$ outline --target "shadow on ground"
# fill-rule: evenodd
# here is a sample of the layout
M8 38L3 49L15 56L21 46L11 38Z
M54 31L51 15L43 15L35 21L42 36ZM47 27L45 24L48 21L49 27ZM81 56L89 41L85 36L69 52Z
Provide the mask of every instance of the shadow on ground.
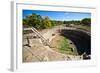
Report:
M73 30L62 29L61 31L61 35L65 37L70 39L75 45L77 49L78 54L81 55L85 52L87 55L91 55L91 36L85 33L85 32Z

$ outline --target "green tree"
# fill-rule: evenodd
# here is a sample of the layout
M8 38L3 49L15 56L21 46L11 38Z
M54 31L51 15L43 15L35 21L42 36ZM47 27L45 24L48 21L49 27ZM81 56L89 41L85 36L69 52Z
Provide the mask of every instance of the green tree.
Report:
M26 19L23 19L23 27L29 27L28 22Z
M45 17L43 20L43 26L44 28L48 28L52 27L51 20L50 22L49 17Z
M81 23L84 25L90 25L91 23L91 19L89 18L85 18L81 20Z
M27 17L23 19L23 25L25 26L34 27L38 29L40 29L42 25L42 17L39 15L33 13L32 15L28 16Z

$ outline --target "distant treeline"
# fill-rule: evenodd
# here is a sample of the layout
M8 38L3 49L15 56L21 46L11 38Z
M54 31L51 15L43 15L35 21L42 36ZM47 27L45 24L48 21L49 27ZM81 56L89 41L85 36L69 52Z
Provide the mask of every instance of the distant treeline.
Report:
M54 20L50 20L49 17L43 17L40 15L38 15L34 13L32 15L28 16L23 19L23 27L34 27L38 29L41 29L52 28L53 26L62 25L70 26L70 24L81 25L85 25L90 26L91 22L91 19L89 18L85 18L81 20L77 21L60 21Z

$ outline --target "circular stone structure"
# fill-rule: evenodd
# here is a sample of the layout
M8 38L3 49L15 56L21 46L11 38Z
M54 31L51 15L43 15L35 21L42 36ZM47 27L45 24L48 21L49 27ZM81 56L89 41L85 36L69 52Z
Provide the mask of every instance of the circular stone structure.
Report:
M75 44L78 54L81 55L85 53L88 55L91 55L91 36L85 32L82 31L77 29L73 30L62 29L60 33L61 35L69 39Z
M73 29L60 29L60 31L58 30L56 31L59 31L58 34L56 32L57 35L52 39L50 43L52 44L50 45L56 49L52 49L63 54L72 55L82 55L86 58L82 58L84 59L87 58L85 59L90 59L91 51L91 38L90 33L81 29L75 29L71 28Z
M26 38L22 38L25 40L22 41L24 41L23 45L24 45L23 48L23 62L33 62L48 61L60 61L77 60L90 59L90 57L88 57L87 59L88 54L90 56L91 54L91 37L88 33L83 31L84 30L79 29L81 30L70 28L70 27L66 29L66 28L61 27L60 31L59 32L59 27L55 27L57 28L49 29L48 30L44 35L45 36L41 35L44 37L46 37L51 44L51 48L50 46L45 46L41 41L40 43L40 39L39 37L37 38L32 38L30 37L29 39L30 43L30 47L26 45L25 46L24 43L27 44L26 40L25 39ZM27 34L28 36L32 36L33 37L32 33L31 35ZM65 47L67 44L68 46L65 49ZM57 44L57 46L54 45ZM26 36L25 34L24 36ZM64 45L63 43L64 41ZM63 46L60 46L61 45ZM68 48L70 49L67 49Z

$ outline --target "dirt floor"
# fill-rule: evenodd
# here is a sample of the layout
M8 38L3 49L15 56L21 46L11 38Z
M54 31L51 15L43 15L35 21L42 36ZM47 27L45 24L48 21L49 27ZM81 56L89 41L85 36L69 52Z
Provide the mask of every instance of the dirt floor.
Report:
M79 60L83 58L80 56L76 56L63 54L59 52L56 48L51 48L48 46L44 46L43 42L42 44L41 41L41 40L37 38L38 39L34 38L36 39L30 39L30 47L28 46L23 46L23 60L24 64L26 62L37 62L52 61L62 61L75 60ZM59 38L61 37L57 37L56 39L53 39L53 41ZM53 44L56 45L56 43ZM26 41L25 39L24 42Z
M62 53L63 53L68 55L69 54L74 55L78 55L75 44L70 40L64 37L59 34L55 36L55 39L54 37L50 43L52 47L54 47L53 51L54 50L58 52ZM62 50L64 52L61 52L61 50L61 49L58 48L62 48L60 47L64 47L64 50ZM63 43L68 43L66 44L64 45L66 46L61 46L63 45ZM66 40L66 41L63 40L67 39ZM63 42L63 41L64 41L65 42Z

